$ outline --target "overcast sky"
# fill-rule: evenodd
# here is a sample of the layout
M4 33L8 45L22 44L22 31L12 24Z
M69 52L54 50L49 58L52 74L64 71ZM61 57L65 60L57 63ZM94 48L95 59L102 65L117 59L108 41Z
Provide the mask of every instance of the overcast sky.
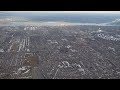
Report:
M17 12L23 13L23 12L36 13L94 13L105 14L109 13L107 14L120 14L120 11L0 11L1 12L14 12L19 13Z

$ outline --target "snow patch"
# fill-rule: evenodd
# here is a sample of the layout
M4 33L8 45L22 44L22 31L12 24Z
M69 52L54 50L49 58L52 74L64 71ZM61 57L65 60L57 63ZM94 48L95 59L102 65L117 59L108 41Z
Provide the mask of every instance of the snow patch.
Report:
M68 44L67 48L71 48L73 46L69 45Z
M29 66L24 66L20 68L19 68L16 73L17 74L22 74L20 73L25 74L28 73L30 71ZM26 71L23 73L22 72L22 71Z
M70 49L72 53L73 52L77 52L78 51L74 49Z
M115 49L111 47L108 47L109 50L111 50L115 51Z
M57 44L59 43L55 40L46 40L49 42L53 44Z
M60 39L64 41L69 41L65 38L64 39Z
M27 49L27 52L30 52L30 49Z
M0 49L0 52L4 52L4 50L2 49Z

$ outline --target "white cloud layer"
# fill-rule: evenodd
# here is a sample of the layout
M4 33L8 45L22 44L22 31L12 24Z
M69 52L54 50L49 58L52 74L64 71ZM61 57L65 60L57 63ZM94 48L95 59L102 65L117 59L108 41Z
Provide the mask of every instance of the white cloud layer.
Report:
M0 11L1 12L12 12L21 13L25 12L32 13L94 13L105 14L109 13L107 14L120 14L120 11Z

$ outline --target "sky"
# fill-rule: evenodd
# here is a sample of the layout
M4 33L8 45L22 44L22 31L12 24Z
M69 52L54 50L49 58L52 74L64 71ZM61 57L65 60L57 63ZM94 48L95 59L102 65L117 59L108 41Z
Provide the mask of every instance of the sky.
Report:
M120 11L0 11L1 12L12 12L16 13L14 12L19 13L27 12L30 13L92 13L105 14L120 14Z

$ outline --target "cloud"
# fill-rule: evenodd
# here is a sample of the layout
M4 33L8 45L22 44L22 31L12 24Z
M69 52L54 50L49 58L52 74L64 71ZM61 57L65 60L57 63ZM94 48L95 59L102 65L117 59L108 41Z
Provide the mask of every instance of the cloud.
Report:
M25 12L30 13L92 13L105 14L120 14L120 11L0 11L0 13L8 12L19 13L27 13Z

